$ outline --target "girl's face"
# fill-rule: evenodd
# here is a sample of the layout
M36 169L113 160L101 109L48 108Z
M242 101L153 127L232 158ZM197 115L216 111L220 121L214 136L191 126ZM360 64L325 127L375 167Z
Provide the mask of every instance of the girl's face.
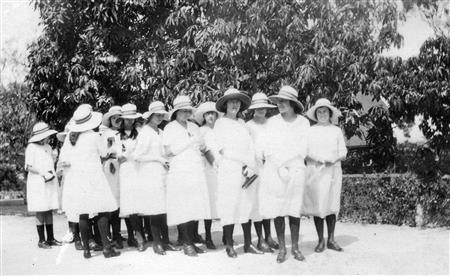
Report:
M152 114L149 119L149 122L152 126L153 125L157 126L161 124L161 123L164 119L165 115L164 114L160 114L154 113L156 114Z
M122 123L122 117L121 119L120 115L112 115L114 116L110 117L110 120L112 128L113 128L117 129L121 127Z
M210 112L206 112L203 116L207 125L214 125L216 120L217 120L217 113L213 111L208 111Z
M181 109L176 112L176 119L181 122L187 122L187 121L192 115L192 110L190 109Z
M226 106L227 114L233 115L236 116L240 109L241 105L241 101L237 99L232 99L227 101Z
M258 108L254 110L254 117L261 118L265 118L267 113L267 108Z
M322 124L329 124L330 122L330 112L329 108L325 107L320 107L317 109L316 110L316 117L318 122Z
M49 144L50 140L50 137L47 137L38 142L40 145L44 145Z
M294 108L291 105L289 100L283 99L278 99L276 103L277 107L278 107L279 111L281 114L286 113L294 112Z
M135 121L135 119L124 118L123 120L124 128L128 130L132 128Z

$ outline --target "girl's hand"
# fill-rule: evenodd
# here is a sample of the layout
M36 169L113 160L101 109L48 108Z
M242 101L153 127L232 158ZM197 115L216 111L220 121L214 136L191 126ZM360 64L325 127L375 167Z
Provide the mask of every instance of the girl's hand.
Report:
M127 158L123 156L121 156L118 158L118 162L121 164L127 161Z

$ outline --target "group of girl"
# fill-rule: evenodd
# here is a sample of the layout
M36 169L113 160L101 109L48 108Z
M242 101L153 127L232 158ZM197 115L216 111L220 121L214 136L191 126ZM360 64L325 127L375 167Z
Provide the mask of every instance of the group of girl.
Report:
M261 254L278 250L277 262L282 263L287 259L284 219L288 218L291 240L291 253L295 260L305 260L299 248L300 215L313 215L318 237L316 252L322 252L326 248L343 251L334 238L336 216L339 211L342 174L340 162L345 158L347 151L341 129L335 125L341 112L326 99L320 99L305 112L296 90L289 86L282 86L278 94L268 97L262 93L256 93L251 100L245 93L233 88L228 89L216 103L205 102L195 109L187 95L174 98L172 111L166 112L163 102L153 101L145 114L138 113L135 105L114 106L103 116L88 105L78 106L64 133L58 134L63 142L55 171L48 138L56 132L43 123L36 123L26 151L26 167L28 171L27 194L29 211L36 211L39 246L45 248L60 244L53 236L51 210L58 208L57 172L63 176L62 207L70 221L77 226L81 235L76 244L87 259L91 256L89 242L92 235L90 222L93 218L99 233L104 257L114 257L120 254L116 249L123 248L120 232L121 218L125 218L129 237L140 252L145 250L145 236L142 230L141 217L149 217L154 252L163 255L169 250L182 250L169 241L168 226L177 226L180 245L187 256L195 256L206 251L195 244L201 240L209 250L216 248L211 235L212 220L219 219L223 229L222 241L230 258L237 258L233 236L234 224L242 224L245 253ZM206 241L198 236L198 223L204 219ZM246 110L252 111L252 119L246 123L241 118L241 113ZM256 246L252 243L251 221L259 238ZM274 222L278 243L272 239L270 231L272 218ZM328 239L325 244L323 231L325 219L328 230ZM278 108L279 114L268 118L269 109ZM170 121L162 131L159 127L163 121ZM312 127L303 114L315 123ZM44 236L44 223L47 230L47 241Z

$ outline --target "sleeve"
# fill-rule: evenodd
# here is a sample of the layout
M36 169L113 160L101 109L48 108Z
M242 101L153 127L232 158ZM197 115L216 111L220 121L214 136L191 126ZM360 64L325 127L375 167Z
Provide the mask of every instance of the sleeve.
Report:
M25 151L25 167L30 166L35 166L35 156L36 150L35 152L35 147L31 142L27 147Z
M172 134L173 130L172 125L170 122L165 128L162 134L162 146L169 146L172 142L173 138L171 137L173 136Z
M299 143L298 154L304 159L305 159L308 153L307 150L308 139L308 135L310 128L310 124L308 120L305 120L305 124L303 128L302 129L301 137Z
M138 134L136 142L136 146L133 155L135 160L137 160L140 158L144 157L148 153L149 147L150 147L152 138L150 133L147 128L142 128L141 132Z
M215 125L213 129L214 144L215 150L219 153L224 147L225 143L223 137L224 139L224 135L222 134L223 124L222 124L220 119L218 120L217 120Z
M337 128L337 139L338 155L338 159L340 159L346 157L347 153L347 149L344 136L341 129L339 128Z

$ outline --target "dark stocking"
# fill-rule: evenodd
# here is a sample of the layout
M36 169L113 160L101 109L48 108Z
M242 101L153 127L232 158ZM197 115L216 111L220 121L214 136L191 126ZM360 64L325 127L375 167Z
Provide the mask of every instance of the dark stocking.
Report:
M117 211L111 212L110 217L110 221L112 232L112 240L117 241L119 241L121 238L121 233L120 235L121 229L121 223L119 215L119 209L115 210Z
M131 218L125 218L125 222L127 230L128 240L134 240L134 236L133 229L130 219Z
M109 223L109 213L105 213L99 213L97 221L98 230L99 232L103 247L105 248L109 248L110 246L109 239L108 241Z
M232 225L227 225L223 226L223 232L225 240L225 243L227 247L233 247L233 238L234 224L230 224Z
M205 239L208 240L212 240L211 233L212 220L204 220L205 228Z
M90 233L90 228L89 215L87 214L83 214L79 216L79 226L84 249L87 250L89 250L89 239L91 234Z
M270 219L264 219L262 222L262 224L264 228L265 237L266 241L270 238L271 240L271 232L270 221L271 223Z
M36 228L37 226L37 230L39 238L39 242L41 243L45 241L45 238L44 225L37 225Z
M244 237L244 246L245 248L249 247L252 241L251 238L251 223L250 219L247 223L243 223L241 224L242 226Z
M150 219L150 225L151 233L153 237L153 242L157 244L161 244L161 232L163 219L162 218L163 215L152 215L154 216L150 216L149 221Z
M314 216L314 222L316 230L318 237L319 242L322 242L323 240L323 222L324 220L322 218Z
M291 235L292 249L293 250L298 250L299 234L300 222L300 218L289 216L289 223Z
M145 243L144 242L144 240L142 232L142 227L141 220L139 216L135 214L131 215L130 216L130 220L133 231L134 229L136 239L139 244Z
M326 220L328 233L328 241L334 241L334 233L336 221L336 216L334 213L333 215L330 215L326 216Z
M282 250L286 251L285 242L285 218L283 217L276 217L274 220L275 227L277 236L279 242L280 250Z
M263 239L262 234L262 229L263 225L262 221L257 221L259 222L254 222L254 226L256 231L256 233L258 237L258 241L262 240Z
M165 214L161 215L161 232L162 240L164 244L169 244L169 234L167 222L167 216L168 215Z
M183 223L178 225L179 234L181 235L183 243L189 245L193 245L193 242L190 233L190 226L188 221L187 223Z

